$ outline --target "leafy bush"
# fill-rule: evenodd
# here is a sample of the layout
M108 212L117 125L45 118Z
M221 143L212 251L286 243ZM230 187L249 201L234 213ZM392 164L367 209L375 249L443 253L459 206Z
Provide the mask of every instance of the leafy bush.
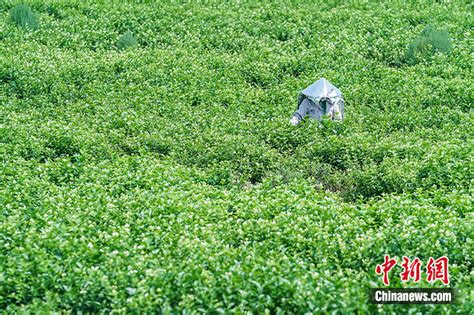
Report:
M308 2L179 3L164 0L158 7L136 1L116 7L111 1L89 2L58 0L53 4L31 1L34 11L43 13L49 31L19 33L10 22L0 34L0 221L0 312L11 313L284 313L370 313L469 313L473 306L471 297L472 207L472 104L470 22L465 15L471 8L463 3L400 2L376 5L356 1L342 5ZM449 256L451 285L458 290L456 305L374 305L367 303L367 289L383 284L373 270L384 254L426 258ZM327 77L345 93L345 122L311 123L308 119L294 128L287 123L296 106L298 92L321 76ZM427 21L437 25L449 25L456 47L456 58L433 59L413 67L402 67L408 39L418 37L418 26ZM118 54L117 34L130 30L144 35L143 47ZM396 278L401 269L397 265L390 276L394 287L439 287L425 282L403 284ZM9 10L12 1L0 2L0 10Z
M138 43L138 42L134 35L129 31L128 31L122 35L118 40L116 44L116 47L120 50L122 50L136 46Z
M25 4L18 4L10 10L10 18L13 23L20 27L35 30L39 28L39 23L38 19L33 12L29 6Z
M422 60L428 59L434 54L438 52L447 54L451 53L452 49L452 45L449 36L448 32L444 30L436 30L431 26L427 26L422 32L420 36L413 41L407 48L406 57L407 61L412 64L416 63Z

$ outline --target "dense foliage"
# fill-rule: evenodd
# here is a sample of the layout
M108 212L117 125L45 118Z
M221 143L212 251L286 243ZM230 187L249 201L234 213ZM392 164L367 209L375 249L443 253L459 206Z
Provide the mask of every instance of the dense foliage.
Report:
M325 2L254 4L95 4L79 1L27 1L41 21L41 29L20 28L11 22L10 11L18 3L6 0L0 3L0 308L8 312L65 310L89 312L107 311L210 312L271 312L385 312L466 313L473 309L472 288L472 90L471 4L329 4ZM449 256L451 287L459 289L456 305L368 305L368 288L383 286L381 278L373 272L385 254L422 258ZM295 129L288 124L299 91L323 75L346 93L345 122L303 123ZM427 26L447 31L451 53L417 54L416 63L406 63L407 52ZM400 283L398 265L391 274L392 286L437 287L441 283ZM134 49L118 49L121 36L128 33L138 41Z
M411 64L415 63L421 60L430 58L433 54L438 53L450 53L452 50L452 45L447 32L442 30L436 30L432 27L428 26L422 33L420 37L415 39L408 47L407 54L407 62Z
M138 43L138 42L134 35L129 31L126 32L126 33L121 36L117 42L117 48L121 50L132 47L136 46Z
M23 28L38 29L39 27L39 22L37 18L28 5L24 4L20 4L13 7L10 11L10 17L12 22L18 26Z

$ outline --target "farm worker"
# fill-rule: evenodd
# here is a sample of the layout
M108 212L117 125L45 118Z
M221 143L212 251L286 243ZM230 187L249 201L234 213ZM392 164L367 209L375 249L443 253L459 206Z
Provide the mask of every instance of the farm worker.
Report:
M298 106L290 121L293 126L297 125L307 116L315 120L321 121L323 116L326 115L330 116L332 120L342 121L344 117L344 101L343 96L339 89L324 78L321 78L301 92L298 98Z

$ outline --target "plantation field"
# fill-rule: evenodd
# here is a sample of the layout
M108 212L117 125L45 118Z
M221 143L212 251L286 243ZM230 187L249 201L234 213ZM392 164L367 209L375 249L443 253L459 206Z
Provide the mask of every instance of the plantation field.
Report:
M403 3L329 4L323 1L300 3L181 4L175 3L94 3L90 1L27 1L38 25L15 23L15 1L0 1L0 313L35 312L202 313L431 313L466 314L474 309L472 285L473 221L472 5L467 2L412 4ZM424 269L429 258L449 257L450 287L458 289L455 305L376 305L368 303L369 288L384 287L381 276L374 272L386 253L400 262L403 256L421 258ZM288 123L301 90L323 76L340 88L345 98L345 120L341 123L325 120L320 125L306 121L294 128ZM390 274L390 287L446 288L441 282L427 283L425 272L420 283L402 283L399 276L402 269L398 264ZM433 52L430 39L449 35L446 51Z

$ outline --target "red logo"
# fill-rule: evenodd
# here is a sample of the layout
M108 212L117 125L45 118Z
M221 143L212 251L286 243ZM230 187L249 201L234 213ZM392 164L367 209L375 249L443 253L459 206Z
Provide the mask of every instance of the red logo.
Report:
M384 263L376 266L376 273L379 274L383 273L383 281L386 286L390 285L389 284L389 281L388 274L391 270L397 263L395 259L390 259L389 255L385 255L384 259Z
M410 278L414 279L415 282L419 282L421 277L421 263L420 259L416 258L410 264L410 260L407 256L403 256L403 260L402 267L404 270L400 275L402 281L405 282L409 281Z
M435 260L434 258L430 257L426 268L427 276L426 280L432 283L439 280L446 285L449 284L449 260L445 255ZM415 257L412 261L407 257L403 255L403 261L401 264L403 271L399 274L402 282L407 282L411 279L415 282L419 282L421 278L422 270L421 268L422 262L419 258ZM396 259L392 258L388 255L384 255L384 263L376 265L375 273L383 275L383 282L385 286L389 286L389 273L397 264Z
M449 272L448 268L449 259L445 256L444 256L434 260L431 256L429 259L427 267L427 275L428 273L427 280L429 282L433 282L437 280L441 280L445 285L449 284Z

